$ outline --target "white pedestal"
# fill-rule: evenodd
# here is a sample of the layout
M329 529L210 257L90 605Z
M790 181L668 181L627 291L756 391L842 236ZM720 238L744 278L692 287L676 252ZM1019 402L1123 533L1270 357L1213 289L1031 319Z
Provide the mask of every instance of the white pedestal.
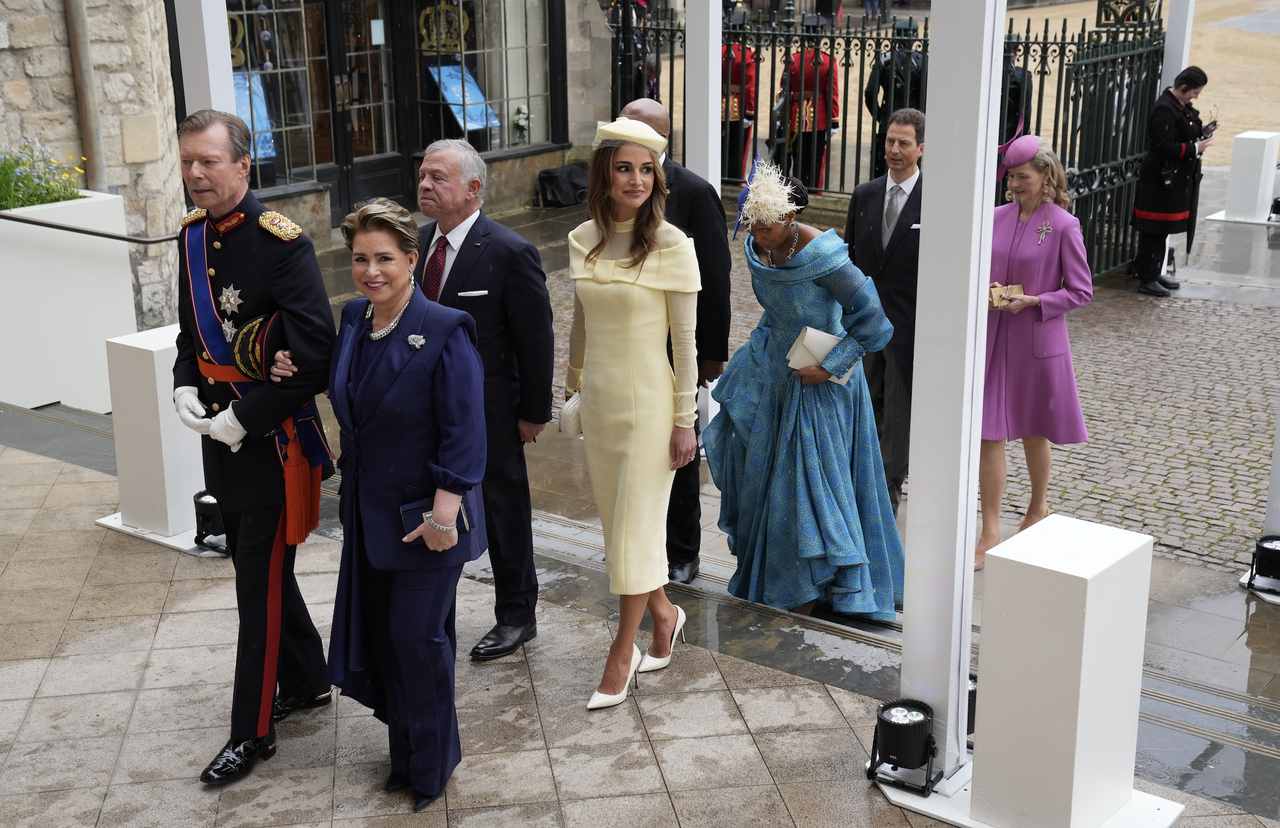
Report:
M1229 221L1266 221L1273 196L1277 158L1280 153L1280 132L1246 131L1235 136L1224 218Z
M1269 603L1280 605L1280 594L1274 591L1280 589L1280 579L1263 576L1257 576L1254 581L1255 589L1250 590L1251 594ZM1238 581L1239 585L1248 589L1249 572L1245 572Z
M0 314L0 353L5 354L5 366L0 372L0 400L29 409L57 402L101 414L112 410L104 340L136 332L132 270L127 243L9 221L0 221L0 248L3 252L0 285L5 299ZM12 210L13 215L94 230L123 234L127 232L121 196L81 191L85 198ZM50 313L35 311L47 307Z
M1133 780L1152 547L1150 536L1054 515L990 551L987 556L971 815L975 821L999 828L1100 828L1134 799Z
M183 426L172 404L172 369L176 354L175 340L178 329L176 325L107 340L106 348L110 382L120 498L120 513L98 520L98 524L175 548L192 548L195 523L193 496L204 487L200 436Z

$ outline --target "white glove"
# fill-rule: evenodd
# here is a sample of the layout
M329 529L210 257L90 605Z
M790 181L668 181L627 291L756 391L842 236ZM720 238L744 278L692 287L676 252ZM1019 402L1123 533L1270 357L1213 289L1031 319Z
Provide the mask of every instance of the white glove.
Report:
M204 434L209 434L211 421L205 417L206 410L198 397L198 391L195 387L183 386L175 389L173 396L176 410L183 424L197 433Z
M235 452L239 450L242 440L247 436L247 432L242 426L229 406L226 410L218 414L211 422L208 433L210 437L226 444Z

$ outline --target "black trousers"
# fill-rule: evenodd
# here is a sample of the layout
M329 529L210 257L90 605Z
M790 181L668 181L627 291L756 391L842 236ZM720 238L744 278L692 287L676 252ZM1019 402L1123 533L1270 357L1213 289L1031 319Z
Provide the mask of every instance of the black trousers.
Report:
M272 704L277 685L284 697L324 692L329 688L322 640L313 623L294 576L296 547L285 544L282 505L223 513L229 549L235 569L239 627L232 709L231 739L238 741L266 736L270 729Z
M1156 281L1159 275L1165 259L1166 253L1167 234L1139 232L1138 247L1134 262L1134 273L1141 283L1146 283Z
M392 771L410 776L412 789L429 796L441 793L461 758L460 739L454 700L456 650L456 588L463 566L426 570L374 570L362 550L358 555L362 609L372 656L385 690L389 748Z
M894 354L887 348L882 351L863 355L863 365L876 423L884 471L894 515L897 515L902 490L908 471L911 403L911 390L899 368Z
M538 590L538 584L533 555L531 501L524 450L522 446L506 459L487 463L482 487L490 559L496 590L495 613L496 623L504 625L526 625L534 619Z
M667 554L669 565L692 563L698 559L700 550L701 527L700 478L701 459L699 450L692 461L676 470L672 485L666 522ZM695 435L701 433L695 422Z
M730 179L745 179L751 168L751 159L746 156L752 145L753 125L750 121L739 120L737 121L722 121L722 132L726 137L725 161L726 165L726 177Z
M799 132L790 149L790 163L793 175L810 191L822 189L829 133L826 129L814 132Z

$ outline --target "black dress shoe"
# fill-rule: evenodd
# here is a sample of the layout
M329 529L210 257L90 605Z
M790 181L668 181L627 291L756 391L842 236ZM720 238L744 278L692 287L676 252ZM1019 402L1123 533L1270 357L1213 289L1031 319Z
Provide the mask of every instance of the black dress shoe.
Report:
M696 578L700 571L699 560L686 563L671 564L669 567L669 580L673 582L684 584L690 584Z
M284 720L296 710L316 708L328 705L332 699L332 687L328 691L300 696L284 698L276 697L273 703L272 722L278 722Z
M470 652L470 657L474 660L484 661L497 659L513 653L524 643L536 637L537 633L536 620L524 625L495 625Z
M1170 291L1157 281L1142 282L1137 289L1137 293L1151 296L1160 297L1167 297L1171 295Z
M1156 281L1165 288L1170 291L1179 289L1181 286L1180 281L1162 275L1156 276Z
M433 795L423 794L413 789L412 794L414 811L419 812L426 808L440 797L443 792Z
M410 785L410 780L408 775L392 771L389 775L384 786L384 791L390 793L396 792L407 789Z
M265 737L240 741L230 740L202 772L200 779L204 784L217 785L233 782L249 774L259 759L268 760L276 753L276 736L273 730Z

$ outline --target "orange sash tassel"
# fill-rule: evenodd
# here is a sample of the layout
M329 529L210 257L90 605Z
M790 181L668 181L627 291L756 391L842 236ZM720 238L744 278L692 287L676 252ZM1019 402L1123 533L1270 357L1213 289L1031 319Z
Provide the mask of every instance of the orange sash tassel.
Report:
M284 467L286 532L286 544L297 545L305 542L310 532L318 528L321 473L321 468L310 466L305 453L296 437L293 419L289 418L281 425L289 439Z

